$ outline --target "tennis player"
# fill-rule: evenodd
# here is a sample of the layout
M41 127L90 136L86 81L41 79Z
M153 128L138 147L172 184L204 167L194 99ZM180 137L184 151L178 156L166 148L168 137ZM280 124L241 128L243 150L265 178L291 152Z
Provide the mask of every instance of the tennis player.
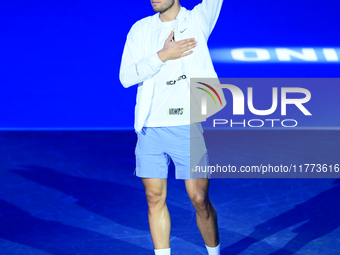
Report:
M151 235L156 255L170 255L170 217L166 202L168 167L170 157L173 161L176 169L176 179L183 179L189 197L195 209L197 224L206 246L209 255L220 255L220 245L216 212L209 198L209 176L193 175L190 169L190 159L202 165L208 165L208 157L203 136L203 131L200 123L190 123L190 78L216 78L217 76L212 63L207 45L207 41L215 25L219 15L223 0L204 0L190 11L181 6L179 0L151 0L151 4L156 14L137 21L129 31L123 53L120 71L120 80L125 88L138 84L137 102L135 109L135 128L138 138L135 151L136 157L136 175L141 178L145 189L148 206L148 217ZM196 145L190 149L190 142L194 140Z

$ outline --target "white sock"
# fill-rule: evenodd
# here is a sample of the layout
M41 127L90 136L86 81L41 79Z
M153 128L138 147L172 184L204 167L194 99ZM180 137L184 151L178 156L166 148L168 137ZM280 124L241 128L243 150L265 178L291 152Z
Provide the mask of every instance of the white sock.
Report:
M210 247L206 245L207 250L209 255L220 255L220 243L218 246L214 247Z
M155 249L154 252L155 250L155 255L168 255L172 254L169 252L171 252L171 248L166 248L168 249Z

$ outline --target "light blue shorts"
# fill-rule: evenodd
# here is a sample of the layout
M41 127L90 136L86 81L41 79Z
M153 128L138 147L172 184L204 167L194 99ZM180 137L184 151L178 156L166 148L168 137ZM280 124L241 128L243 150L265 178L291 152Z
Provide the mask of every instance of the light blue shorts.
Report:
M198 173L194 171L196 165L203 166L208 166L209 163L207 151L203 135L203 130L200 123L193 123L195 124L177 126L163 127L144 127L141 131L137 133L138 139L135 151L136 157L136 169L135 173L138 177L145 178L168 178L168 166L170 162L170 158L173 160L176 171L175 175L176 179L184 179L211 178L207 173Z

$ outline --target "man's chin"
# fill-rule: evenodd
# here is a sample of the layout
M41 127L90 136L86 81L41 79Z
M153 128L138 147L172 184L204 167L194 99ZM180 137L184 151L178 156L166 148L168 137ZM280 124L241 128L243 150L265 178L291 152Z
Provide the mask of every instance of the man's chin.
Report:
M156 13L161 11L161 9L157 8L153 8L153 11L156 12Z

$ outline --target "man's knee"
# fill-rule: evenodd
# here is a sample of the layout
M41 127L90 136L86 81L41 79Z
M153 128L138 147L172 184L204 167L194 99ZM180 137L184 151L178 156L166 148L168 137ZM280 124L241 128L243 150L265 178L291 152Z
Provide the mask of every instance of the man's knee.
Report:
M149 209L153 210L152 209L158 206L161 206L165 204L166 196L166 192L159 190L147 189L145 192Z
M211 203L207 194L205 193L196 193L191 197L191 201L196 211L197 212L201 214L205 217L209 217L209 208Z

